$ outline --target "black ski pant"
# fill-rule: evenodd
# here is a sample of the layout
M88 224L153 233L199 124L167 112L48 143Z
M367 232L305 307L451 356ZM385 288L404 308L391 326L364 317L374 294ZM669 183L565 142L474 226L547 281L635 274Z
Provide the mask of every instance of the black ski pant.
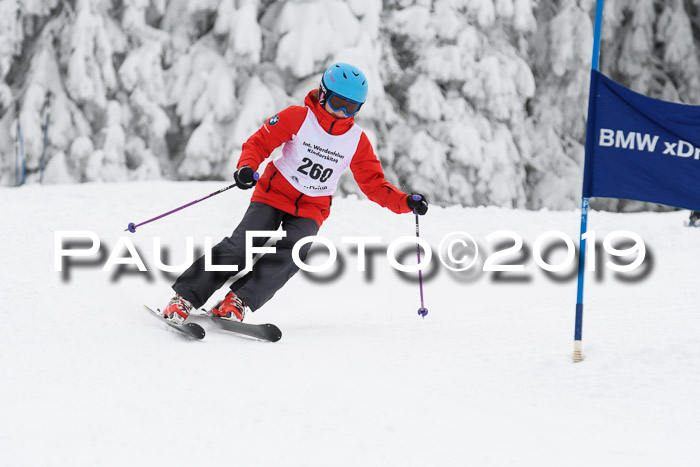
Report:
M225 238L212 248L211 261L212 265L238 265L238 271L205 271L205 260L204 255L196 260L175 282L173 289L196 308L200 308L230 278L245 268L245 240L247 231L257 230L276 231L281 224L287 235L283 238L278 239L275 245L276 253L266 253L254 264L252 271L233 283L231 288L253 312L264 305L299 269L292 259L292 250L297 241L305 237L316 235L319 229L317 222L311 219L295 216L261 202L251 202L243 218L230 237ZM262 247L270 238L256 237L251 244L256 247ZM299 256L303 262L312 244L308 243L300 249Z

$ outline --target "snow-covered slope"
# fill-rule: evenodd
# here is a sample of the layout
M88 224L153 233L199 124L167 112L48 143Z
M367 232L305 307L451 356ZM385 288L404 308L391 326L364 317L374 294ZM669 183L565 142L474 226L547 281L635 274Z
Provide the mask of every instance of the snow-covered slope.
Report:
M0 189L2 228L0 280L0 464L10 466L237 465L284 466L540 465L697 465L694 443L700 434L700 319L696 273L700 250L700 230L682 227L686 213L590 214L589 226L601 240L607 232L624 228L640 233L652 255L653 267L645 280L626 284L606 269L600 282L587 275L584 326L584 363L571 363L576 279L556 282L538 271L530 254L524 266L529 282L504 282L483 271L468 281L451 275L442 265L424 287L428 318L416 316L420 303L417 282L401 280L381 253L374 255L372 277L356 271L357 259L340 236L381 236L385 245L399 236L415 234L412 215L398 216L365 200L336 199L331 217L319 233L335 243L347 266L338 279L320 283L300 274L248 321L276 323L285 334L279 343L269 344L223 334L201 317L193 318L209 331L201 343L185 340L141 310L142 303L162 307L171 296L170 283L153 265L153 235L171 249L170 264L184 261L185 237L192 236L200 247L206 235L217 241L231 231L247 205L249 193L233 190L129 234L150 270L150 275L101 272L101 264L71 270L68 282L54 268L54 231L87 229L97 233L109 254L129 221L142 221L220 188L220 183L155 183L7 188ZM541 233L555 228L577 238L578 212L534 212L488 208L433 208L421 220L421 235L435 247L450 231L466 231L488 250L487 234L504 229L518 232L530 248Z

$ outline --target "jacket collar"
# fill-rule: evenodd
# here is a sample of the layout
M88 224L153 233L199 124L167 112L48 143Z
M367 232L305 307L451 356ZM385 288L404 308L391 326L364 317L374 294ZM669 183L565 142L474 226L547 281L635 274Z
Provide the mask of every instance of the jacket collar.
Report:
M318 88L308 93L304 101L306 106L310 108L316 117L319 123L326 132L333 135L340 135L345 133L354 125L354 117L342 118L336 118L325 110L320 104L318 98Z

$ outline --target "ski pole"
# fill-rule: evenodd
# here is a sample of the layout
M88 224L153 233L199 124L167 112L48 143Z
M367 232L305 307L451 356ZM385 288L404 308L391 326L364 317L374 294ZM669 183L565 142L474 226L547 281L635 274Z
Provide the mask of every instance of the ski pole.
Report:
M420 292L421 306L418 310L418 315L424 318L428 314L428 310L424 306L423 284L422 279L422 270L420 269L418 270L419 280L419 288ZM415 219L416 225L416 237L419 238L419 216L415 209L414 210ZM417 260L419 266L421 261L420 250L420 246L421 245L417 244ZM412 195L412 199L415 201L420 201L421 197L420 195Z
M125 230L135 234L136 228L152 222L165 217L188 207L212 197L237 186L237 184L235 183L230 185L216 191L200 199L191 202L155 217L145 221L138 224L131 222ZM256 171L253 176L254 180L258 181L259 175Z

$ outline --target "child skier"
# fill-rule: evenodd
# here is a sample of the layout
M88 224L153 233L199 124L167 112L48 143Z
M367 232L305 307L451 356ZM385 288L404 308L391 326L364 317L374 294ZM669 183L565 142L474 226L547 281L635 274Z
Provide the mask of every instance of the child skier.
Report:
M299 239L315 235L330 212L332 197L342 172L349 167L361 189L371 200L397 213L415 212L423 216L429 207L424 195L409 196L386 181L381 166L365 133L353 120L365 101L368 88L365 76L359 69L349 64L337 63L326 70L322 77L319 89L311 91L305 98L305 106L292 106L271 117L244 144L234 177L238 187L245 190L256 187L244 217L231 235L212 248L212 265L236 265L243 270L246 231L257 230L276 231L281 224L287 236L276 242L276 253L263 255L248 274L234 283L225 298L210 311L215 315L227 319L243 321L246 310L255 311L266 303L298 270L292 259L292 249ZM176 281L173 287L176 293L163 312L165 317L177 323L183 323L193 307L199 308L236 272L220 271L205 271L205 258L200 256ZM270 163L258 182L256 175L257 168L280 144L284 144L282 156ZM307 243L299 252L303 261L311 245ZM252 245L263 246L267 239L255 238Z

